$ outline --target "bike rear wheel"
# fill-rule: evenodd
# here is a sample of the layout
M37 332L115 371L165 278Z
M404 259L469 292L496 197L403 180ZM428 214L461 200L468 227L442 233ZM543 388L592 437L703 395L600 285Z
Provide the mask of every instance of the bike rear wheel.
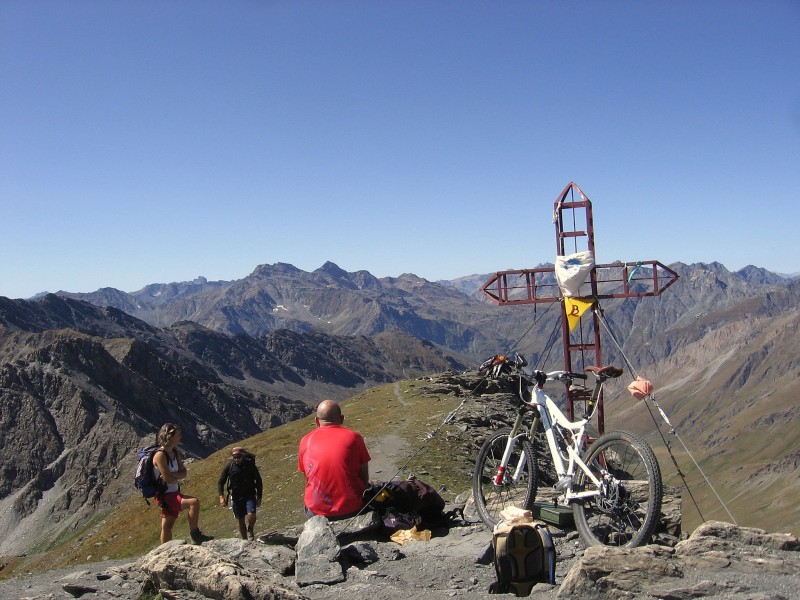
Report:
M599 545L633 547L647 543L654 532L659 522L662 497L662 480L657 460L652 450L644 440L632 433L623 431L615 431L600 436L586 451L583 460L600 482L599 495L577 501L572 505L576 528L586 546ZM593 491L599 489L582 470L575 475L574 491Z
M508 465L499 477L500 483L496 483L509 436L512 431L508 427L497 431L485 441L479 453L473 478L473 497L478 514L487 527L492 528L501 520L500 512L510 504L527 510L531 508L536 495L538 481L535 460L534 448L526 436L515 439Z

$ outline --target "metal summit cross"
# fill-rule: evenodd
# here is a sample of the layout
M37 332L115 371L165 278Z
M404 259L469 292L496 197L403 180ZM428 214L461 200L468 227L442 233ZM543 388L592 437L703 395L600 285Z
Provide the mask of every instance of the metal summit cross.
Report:
M482 284L481 291L499 306L561 302L561 308L564 361L563 370L573 371L573 358L580 358L583 366L603 366L600 339L600 324L597 310L592 311L592 327L584 329L580 319L585 309L602 299L658 296L678 279L678 274L656 260L594 264L574 298L565 298L555 276L555 267L499 271ZM567 245L571 246L570 253L587 252L596 257L591 203L577 185L569 183L554 203L553 219L555 224L558 257L567 257ZM579 401L588 402L591 396L588 389L568 387L566 392L568 419L574 420L574 404ZM597 419L599 434L604 433L604 417L602 395L599 400Z

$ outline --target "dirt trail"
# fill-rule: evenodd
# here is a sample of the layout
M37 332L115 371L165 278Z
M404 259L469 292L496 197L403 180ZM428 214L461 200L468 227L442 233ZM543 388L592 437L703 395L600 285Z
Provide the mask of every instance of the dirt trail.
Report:
M398 456L403 452L406 447L406 442L402 437L395 435L389 435L376 439L367 440L367 444L371 457L369 468L370 479L374 481L387 481L393 478L397 473L398 466L397 461Z
M377 438L366 439L371 458L370 465L370 479L374 481L389 481L395 476L400 465L397 462L398 457L402 455L407 447L407 443L401 435L390 434ZM401 408L407 405L404 395L398 383L393 384L393 393Z

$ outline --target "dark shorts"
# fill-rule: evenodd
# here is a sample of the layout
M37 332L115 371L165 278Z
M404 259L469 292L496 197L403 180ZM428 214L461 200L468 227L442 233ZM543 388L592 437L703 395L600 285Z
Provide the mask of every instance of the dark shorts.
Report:
M242 499L233 498L231 502L231 507L235 518L240 519L244 518L248 514L252 514L256 512L256 499L252 497L250 498L240 498Z
M177 519L182 509L181 504L183 497L179 491L164 493L160 499L156 496L156 503L162 508L162 518L170 518Z

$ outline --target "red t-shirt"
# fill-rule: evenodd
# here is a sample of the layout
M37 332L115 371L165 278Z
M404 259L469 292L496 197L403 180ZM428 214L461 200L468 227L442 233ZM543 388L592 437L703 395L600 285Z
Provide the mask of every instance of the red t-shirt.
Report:
M325 425L310 432L303 437L299 445L298 460L298 471L303 472L306 478L304 501L307 508L317 515L330 516L340 516L356 512L363 507L362 495L366 486L359 474L361 466L369 462L371 458L361 435L355 431L336 425Z

